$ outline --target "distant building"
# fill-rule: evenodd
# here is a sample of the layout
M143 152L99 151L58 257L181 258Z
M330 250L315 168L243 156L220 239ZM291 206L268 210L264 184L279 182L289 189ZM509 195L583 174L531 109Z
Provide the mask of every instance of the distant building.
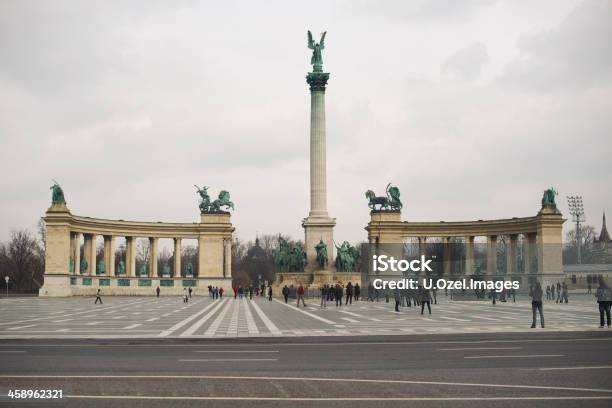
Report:
M609 234L607 230L605 211L603 214L602 226L599 237L594 240L595 243L605 244L609 244L612 243L612 241Z

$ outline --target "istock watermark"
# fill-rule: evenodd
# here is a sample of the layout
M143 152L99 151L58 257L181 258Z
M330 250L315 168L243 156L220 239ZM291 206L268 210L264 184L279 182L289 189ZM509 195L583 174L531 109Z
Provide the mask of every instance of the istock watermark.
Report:
M456 290L494 290L497 292L510 289L519 290L520 281L467 280L463 279L455 280L424 278L419 279L415 278L406 278L394 280L378 278L371 281L375 289L389 289L393 290L398 289L418 289L421 284L425 289Z

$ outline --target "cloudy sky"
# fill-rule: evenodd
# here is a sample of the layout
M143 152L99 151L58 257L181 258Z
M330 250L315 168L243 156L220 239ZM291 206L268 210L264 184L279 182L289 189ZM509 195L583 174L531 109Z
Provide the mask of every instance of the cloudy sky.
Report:
M192 222L199 219L194 183L208 185L215 196L221 188L229 190L237 208L232 218L239 238L252 239L256 234L281 232L303 238L300 220L308 214L309 91L305 80L310 58L305 31L328 31L324 54L325 70L331 73L327 94L328 166L328 202L330 215L337 218L336 240L362 241L369 215L363 191L370 188L382 194L388 181L401 187L405 221L464 220L536 215L543 190L553 185L560 193L561 210L566 212L565 195L582 193L588 222L600 227L602 209L612 212L612 2L599 0L483 1L255 1L0 1L0 208L0 239L5 239L12 228L34 228L49 204L52 177L62 184L72 213L93 217L157 221Z

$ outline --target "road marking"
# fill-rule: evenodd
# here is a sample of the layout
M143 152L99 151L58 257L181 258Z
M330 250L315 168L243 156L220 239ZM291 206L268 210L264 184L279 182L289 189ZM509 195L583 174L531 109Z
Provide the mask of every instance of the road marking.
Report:
M264 324L273 336L278 336L282 335L282 333L278 328L259 307L255 301L250 304L254 307L253 308L257 314L264 323ZM284 304L278 301L276 301L282 304Z
M158 334L158 337L165 337L184 326L201 315L205 313L210 309L214 307L214 309L209 315L205 316L205 319L197 322L183 333L182 332L181 336L186 336L196 331L214 312L219 307L227 300L225 298L219 302L213 302L208 305L198 312L177 323L168 329ZM193 328L193 331L190 330Z
M279 351L277 350L196 350L192 352L201 353L279 353Z
M600 369L612 369L612 366L585 366L581 367L545 367L529 369L521 369L524 370L534 370L542 371L563 370L579 370Z
M72 318L68 318L68 319L57 320L51 321L54 323L61 323L73 320Z
M359 323L359 321L354 319L345 317L341 317L340 319L353 323Z
M224 318L227 313L232 306L233 303L230 301L225 302L225 306L213 322L204 333L205 336L212 336L215 334Z
M10 354L15 353L26 353L26 351L9 350L5 351L0 351L0 353Z
M558 354L534 354L530 355L508 355L486 356L464 356L464 359L476 359L497 358L521 358L542 357L563 357L566 355Z
M80 399L114 399L137 400L187 400L202 401L206 400L227 401L297 401L319 401L323 402L330 401L502 401L523 400L527 401L538 400L610 400L612 397L604 396L590 396L558 397L554 396L548 397L545 396L541 397L536 396L532 397L381 397L377 396L369 397L266 397L196 397L162 396L138 396L128 395L124 396L116 395L66 395L65 398Z
M30 324L32 325L19 326L15 327L7 328L7 330L18 330L31 327L37 326L37 324Z
M522 349L522 347L467 347L465 348L439 348L435 350L440 351L459 351L478 350L509 350Z
M466 322L470 322L470 320L455 318L444 316L440 316L441 319L443 319L455 321Z
M284 303L276 299L274 299L274 301L299 312L322 322L333 325L337 324L332 321L321 317L309 312L300 309Z
M177 361L182 362L251 362L272 361L278 361L278 359L255 358L249 358L245 359L239 358L222 358L218 359L181 359Z
M259 334L259 331L256 324L251 311L249 304L252 301L247 301L246 298L242 300L244 304L245 315L247 323L248 333L251 334Z
M604 389L571 387L504 384L474 383L431 381L402 380L369 379L347 378L311 377L239 376L184 375L12 375L0 374L0 378L52 379L78 378L99 379L204 379L239 380L280 381L290 381L335 382L393 384L407 384L453 386L484 388L498 388L523 389L573 391L586 392L594 392L608 394L612 394L612 389Z
M155 321L159 319L159 317L155 317L153 318L148 319L145 321L150 322Z
M240 298L239 302L234 301L235 304L233 309L231 318L227 330L225 334L227 336L233 336L237 337L238 335L238 319L239 315L240 305L244 299Z
M122 329L129 329L127 330L132 329L140 326L143 324L134 324L127 326Z

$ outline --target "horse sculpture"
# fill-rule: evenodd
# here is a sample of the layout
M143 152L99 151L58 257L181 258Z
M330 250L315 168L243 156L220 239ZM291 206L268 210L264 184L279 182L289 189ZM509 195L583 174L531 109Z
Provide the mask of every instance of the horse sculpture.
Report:
M376 196L372 190L366 190L365 196L369 201L368 206L373 210L392 210L394 211L401 210L403 205L400 199L400 192L398 187L393 186L389 183L386 189L386 197L380 196ZM380 208L376 209L377 204Z

